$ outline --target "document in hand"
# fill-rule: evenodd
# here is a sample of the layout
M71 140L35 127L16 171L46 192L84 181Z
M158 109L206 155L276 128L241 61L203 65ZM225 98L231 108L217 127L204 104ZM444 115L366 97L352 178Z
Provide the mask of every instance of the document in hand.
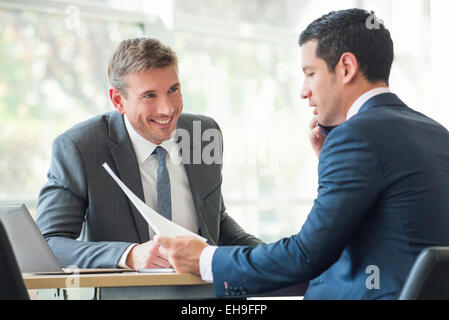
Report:
M162 235L170 237L183 236L192 236L197 238L205 242L208 240L182 227L167 219L159 214L154 210L147 205L130 190L115 174L108 165L107 163L103 163L103 166L106 170L121 188L131 201L156 234Z

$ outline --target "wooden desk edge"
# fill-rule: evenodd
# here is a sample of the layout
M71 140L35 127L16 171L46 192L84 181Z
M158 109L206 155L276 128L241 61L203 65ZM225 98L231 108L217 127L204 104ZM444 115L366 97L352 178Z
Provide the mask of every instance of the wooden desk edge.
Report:
M76 288L99 287L126 287L149 286L166 286L189 285L209 285L200 278L201 277L191 274L186 274L172 273L174 274L157 273L153 274L132 272L133 273L105 274L62 275L38 275L24 274L23 277L27 289L62 288Z

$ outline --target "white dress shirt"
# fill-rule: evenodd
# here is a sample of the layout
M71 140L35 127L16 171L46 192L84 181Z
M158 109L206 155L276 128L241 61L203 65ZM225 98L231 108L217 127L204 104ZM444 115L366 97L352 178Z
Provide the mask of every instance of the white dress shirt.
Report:
M218 246L206 246L203 250L200 256L200 270L201 276L203 280L209 283L213 283L212 265L213 255ZM347 113L346 120L350 119L353 116L358 113L358 112L365 102L366 102L371 98L377 95L385 93L391 93L390 89L386 87L378 87L370 90L361 95L351 106Z
M352 105L348 111L346 118L346 120L350 119L353 116L358 113L358 112L365 102L366 102L373 97L380 94L387 93L391 93L390 89L387 87L379 87L370 90L361 95Z
M167 151L166 164L170 179L170 184L172 208L172 221L181 226L197 234L199 230L198 218L196 214L190 187L185 170L180 154L180 150L179 146L174 139L164 141L159 145ZM125 125L127 130L138 161L145 201L148 206L155 210L157 209L157 175L158 163L156 155L152 154L157 145L149 141L136 132L125 115L124 117ZM133 244L127 248L119 261L118 266L126 269L126 259L130 250L137 244ZM155 234L149 225L149 238L152 239Z

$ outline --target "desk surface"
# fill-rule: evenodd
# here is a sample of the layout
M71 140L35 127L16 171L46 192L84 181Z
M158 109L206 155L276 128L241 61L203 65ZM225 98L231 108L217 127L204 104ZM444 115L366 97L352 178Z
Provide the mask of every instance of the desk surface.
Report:
M213 285L205 282L198 276L190 274L168 273L148 273L126 272L126 273L59 275L36 275L24 274L23 277L27 289L41 289L45 291L57 289L84 288L99 288L100 295L98 299L185 299L206 299L215 298L215 294L213 289ZM257 296L277 297L278 296L303 296L307 287L307 283L299 284Z
M36 275L24 274L23 277L27 289L60 288L77 287L81 288L86 287L128 287L151 286L168 286L191 285L207 285L199 276L189 274L169 273L171 274L161 273L148 273L126 272L127 273L107 274L87 274L65 275Z

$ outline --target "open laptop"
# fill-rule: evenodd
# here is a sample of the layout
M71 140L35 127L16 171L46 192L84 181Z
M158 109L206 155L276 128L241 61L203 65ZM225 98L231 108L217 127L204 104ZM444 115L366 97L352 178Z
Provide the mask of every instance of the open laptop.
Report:
M106 273L135 272L135 270L125 269L63 269L56 258L26 207L24 204L2 204L0 207L0 220L3 224L5 228L20 269L22 273L43 274L69 274L78 273L82 274L91 273Z

